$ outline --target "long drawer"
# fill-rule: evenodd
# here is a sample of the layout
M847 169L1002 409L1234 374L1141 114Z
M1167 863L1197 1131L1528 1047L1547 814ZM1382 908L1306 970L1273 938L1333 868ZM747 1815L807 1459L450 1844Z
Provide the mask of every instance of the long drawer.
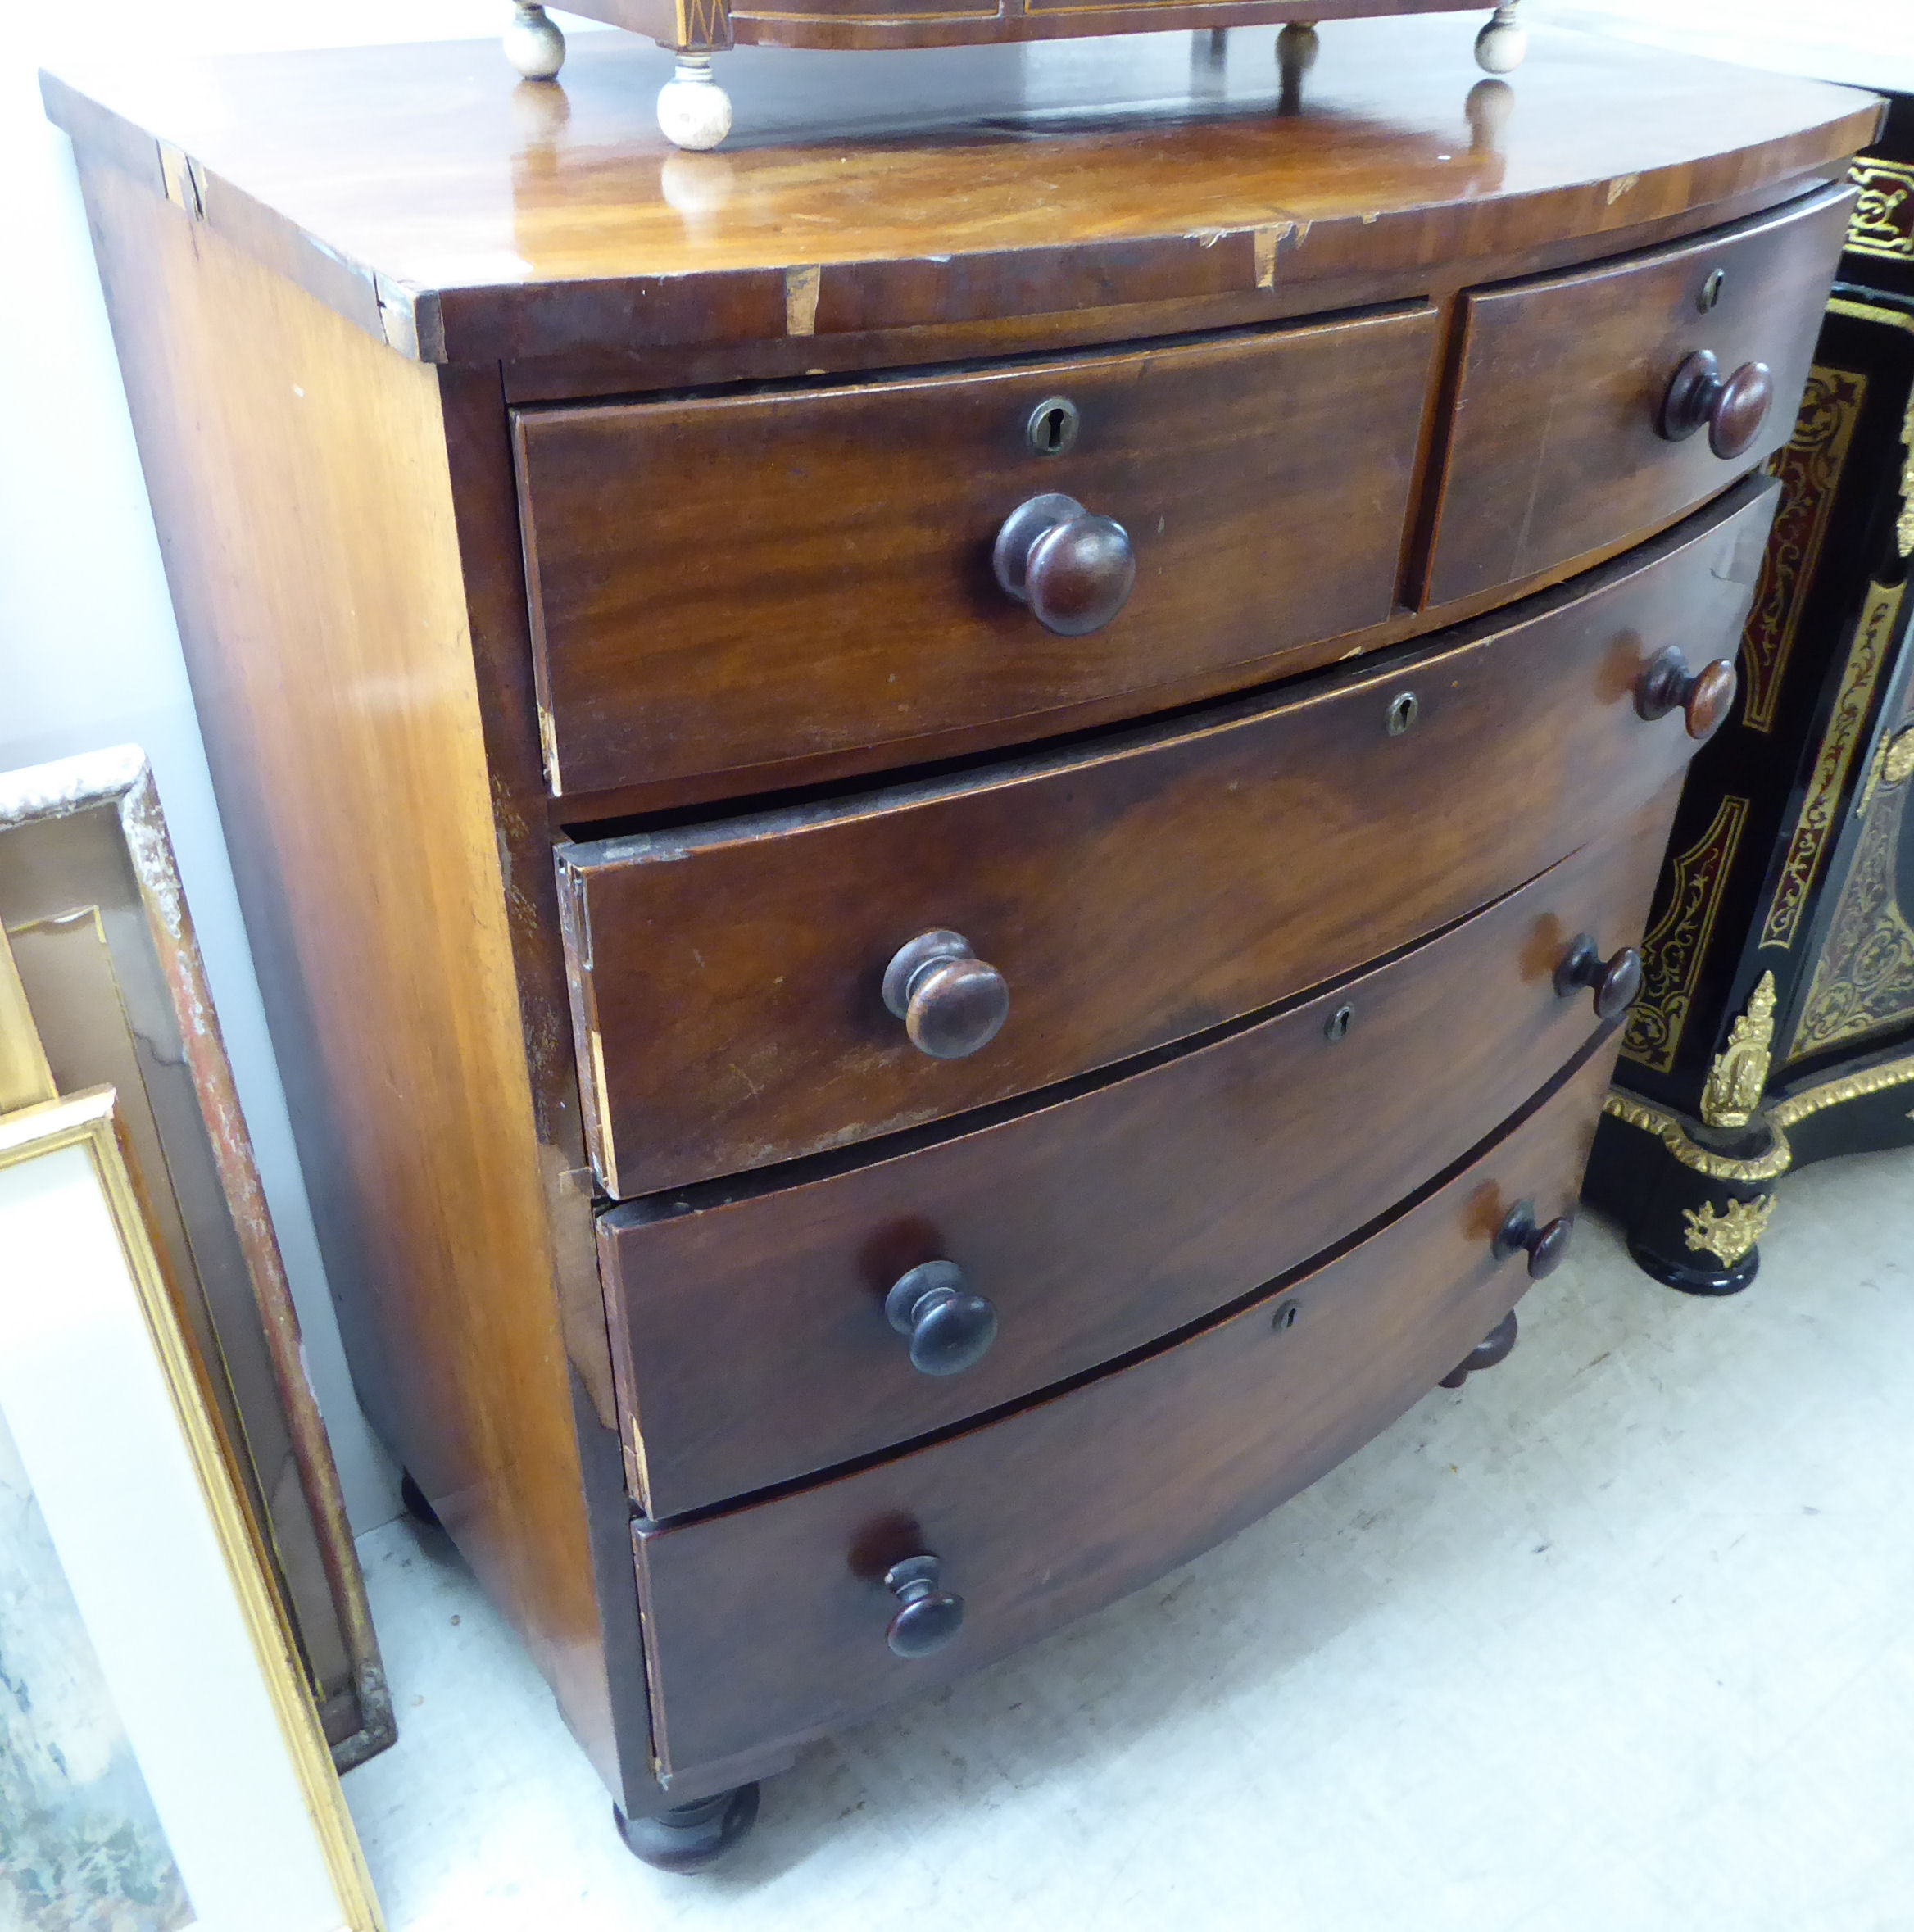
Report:
M1077 1375L1204 1317L1370 1222L1493 1132L1588 1044L1600 1024L1588 991L1557 988L1555 970L1578 935L1612 958L1640 938L1676 800L1671 787L1621 828L1436 941L1221 1040L1088 1092L908 1152L784 1186L716 1184L614 1208L599 1220L600 1253L628 1432L639 1447L646 1512L664 1518L788 1481L928 1433Z
M1423 1395L1513 1307L1528 1282L1523 1252L1499 1259L1495 1236L1513 1208L1526 1200L1540 1222L1571 1213L1617 1045L1612 1035L1551 1100L1449 1182L1336 1260L1183 1342L1010 1417L805 1490L678 1526L637 1525L635 1538L651 1682L654 1746L665 1770L678 1772L846 1725L884 1703L967 1672L1136 1588L1234 1532L1336 1465ZM922 1554L938 1558L940 1590L963 1599L963 1625L954 1639L928 1656L895 1655L886 1632L900 1603L883 1580L894 1567Z
M1250 660L1383 621L1394 605L1408 488L1438 330L1427 309L964 372L760 393L521 411L515 422L536 658L552 788L568 793L740 768L1019 719ZM1008 594L994 574L995 540L1020 504L1058 496L1116 525L1135 574L1123 608L1082 633L1045 628L1058 610L1027 582L1027 604ZM1100 523L1101 542L1056 537L1048 577L1119 571L1123 560Z
M1464 298L1458 375L1424 602L1436 605L1546 570L1667 521L1765 460L1788 440L1809 369L1827 287L1844 238L1853 192L1837 189L1691 242L1572 272L1475 292ZM1670 392L1683 372L1712 370L1720 391L1688 384L1689 410L1669 418Z
M1684 768L1691 746L1678 716L1644 722L1634 696L1644 666L1671 644L1695 664L1730 649L1750 598L1771 506L1771 486L1749 483L1664 538L1549 596L1422 650L1271 697L1209 710L1159 729L946 778L735 819L560 847L561 898L592 1155L608 1192L628 1196L764 1166L949 1115L1108 1065L1303 991L1457 919L1616 826Z

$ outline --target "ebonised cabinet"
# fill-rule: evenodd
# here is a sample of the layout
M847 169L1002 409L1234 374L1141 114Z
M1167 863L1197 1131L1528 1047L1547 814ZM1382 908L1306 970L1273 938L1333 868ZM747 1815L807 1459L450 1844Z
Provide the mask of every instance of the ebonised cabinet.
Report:
M1732 1293L1753 1279L1778 1181L1792 1168L1832 1154L1914 1143L1914 835L1907 836L1914 780L1914 670L1907 578L1914 521L1914 97L1891 97L1882 138L1852 167L1857 201L1793 437L1770 462L1783 491L1755 606L1741 642L1742 695L1721 733L1698 755L1680 805L1644 952L1647 991L1631 1017L1589 1175L1590 1197L1624 1222L1635 1257L1656 1278L1695 1293Z

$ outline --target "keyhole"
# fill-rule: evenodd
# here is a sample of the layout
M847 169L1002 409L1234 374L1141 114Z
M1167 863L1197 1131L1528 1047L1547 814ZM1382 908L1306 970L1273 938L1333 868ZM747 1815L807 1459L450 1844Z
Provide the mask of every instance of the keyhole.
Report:
M1058 456L1067 451L1076 441L1080 420L1077 406L1066 397L1056 397L1040 402L1032 412L1027 424L1027 438L1032 449L1041 456Z
M1400 736L1409 731L1416 722L1419 710L1419 703L1414 692L1404 691L1392 699L1386 714L1386 728L1390 736Z
M1326 1038L1333 1044L1346 1038L1354 1017L1353 1005L1344 1004L1334 1010L1326 1021L1324 1029Z

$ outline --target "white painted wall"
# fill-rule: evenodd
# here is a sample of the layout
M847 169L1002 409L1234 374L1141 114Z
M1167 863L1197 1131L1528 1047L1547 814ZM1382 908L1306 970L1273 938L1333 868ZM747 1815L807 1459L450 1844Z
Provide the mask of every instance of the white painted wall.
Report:
M68 145L42 115L36 71L69 54L152 48L176 54L187 39L210 52L482 36L498 31L510 12L504 0L382 0L377 7L315 5L310 0L203 0L192 7L157 8L148 0L89 0L91 3L14 9L0 48L0 367L7 372L6 409L0 419L0 770L128 741L145 747L156 773L301 1317L313 1378L329 1423L353 1523L361 1532L397 1512L396 1478L356 1404L330 1303L215 810Z
M204 0L191 7L155 7L150 0L91 0L91 4L16 8L0 42L0 365L9 378L0 445L0 769L129 740L144 746L156 769L303 1323L315 1383L330 1426L354 1523L363 1531L397 1510L392 1475L353 1402L211 794L67 146L42 118L35 73L69 53L197 48L215 52L481 36L498 32L510 11L504 0L382 0L375 8L294 0ZM1531 13L1776 63L1880 80L1914 64L1913 0L1528 0Z

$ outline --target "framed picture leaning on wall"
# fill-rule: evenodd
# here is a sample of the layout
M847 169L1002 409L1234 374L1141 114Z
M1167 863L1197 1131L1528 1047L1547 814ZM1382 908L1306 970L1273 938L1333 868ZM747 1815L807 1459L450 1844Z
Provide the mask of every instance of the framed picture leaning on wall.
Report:
M376 1932L380 1917L294 1645L193 1354L181 1331L120 1139L113 1090L100 1089L0 1115L0 1923L39 1932L99 1925L147 1932Z
M299 1324L150 769L138 747L124 746L0 775L0 923L42 1072L16 1084L0 1060L0 1113L29 1100L104 1086L116 1089L122 1140L188 1343L205 1367L215 1419L228 1443L249 1513L261 1526L273 1585L288 1616L336 1766L343 1771L393 1741L393 1713L328 1434L306 1374Z

